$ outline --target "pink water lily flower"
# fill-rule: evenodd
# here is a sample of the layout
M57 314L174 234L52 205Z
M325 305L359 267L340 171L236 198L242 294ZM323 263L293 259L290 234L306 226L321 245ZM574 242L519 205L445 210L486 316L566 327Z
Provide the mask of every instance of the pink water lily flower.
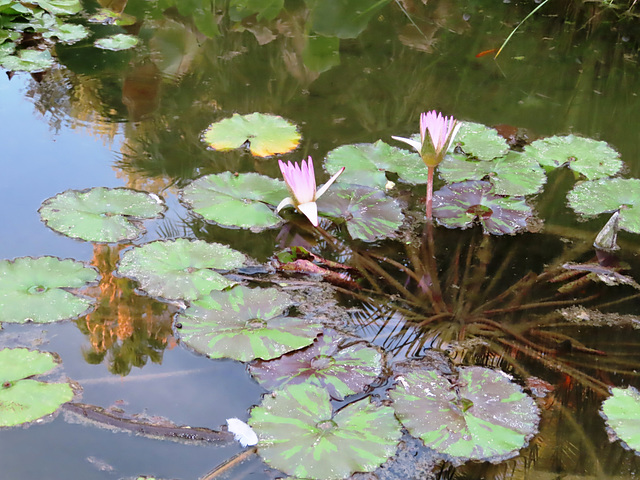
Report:
M283 177L291 196L284 199L280 203L277 208L278 212L286 206L293 206L301 213L305 215L314 226L318 227L318 217L316 201L329 187L344 170L344 166L337 172L322 186L316 190L316 182L312 158L309 156L307 161L303 160L300 167L297 162L292 164L290 161L286 164L281 160L278 161Z

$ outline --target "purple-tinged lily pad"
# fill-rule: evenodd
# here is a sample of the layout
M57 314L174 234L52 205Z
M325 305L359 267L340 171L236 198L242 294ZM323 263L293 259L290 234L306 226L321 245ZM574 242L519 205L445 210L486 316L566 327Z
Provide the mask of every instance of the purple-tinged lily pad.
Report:
M213 292L209 295L198 300L176 319L182 326L178 331L183 342L195 350L212 358L229 358L245 362L259 358L265 360L276 358L284 354L310 345L323 328L320 324L307 321L302 318L282 316L283 310L293 303L288 295L275 289L252 289L242 286L237 286L229 290L221 292Z
M635 387L619 388L611 388L612 395L603 402L600 414L604 419L611 433L610 438L615 439L620 439L625 447L631 449L638 455L640 455L640 394Z
M522 388L508 379L504 373L481 367L460 367L457 380L450 380L435 371L412 371L397 377L396 387L390 392L397 417L413 436L420 438L427 446L457 459L467 460L471 459L498 462L516 455L536 433L539 420L539 411L533 399L523 393Z
M509 147L505 139L498 134L497 130L478 123L468 122L462 122L461 127L455 139L465 153L480 160L489 160L503 156L509 151Z
M494 235L511 234L526 230L528 221L534 213L523 197L504 197L496 195L492 186L489 182L481 181L469 181L450 185L444 187L434 194L433 201L433 215L440 224L449 228L460 228L465 229L471 226L477 221L482 225L485 233Z
M329 394L323 389L314 385L304 383L288 386L264 396L261 405L253 408L248 422L258 436L258 453L267 464L288 474L300 478L326 480L344 479L355 472L370 472L388 460L396 451L401 435L401 430L391 407L377 406L366 398L350 404L334 413Z
M356 185L341 185L331 189L317 201L319 213L334 218L341 219L346 223L347 229L352 238L368 242L374 241L394 236L396 232L403 222L403 216L400 206L396 200L386 196L384 192L374 188Z
M310 383L325 388L334 399L341 400L346 396L360 392L380 375L382 368L382 355L378 350L361 341L355 342L345 338L334 332L319 336L312 346L267 362L259 361L249 367L250 372L262 386L268 390L274 390L291 384Z
M245 256L225 245L185 239L178 239L171 241L156 241L131 249L123 254L117 269L118 274L139 281L142 290L153 296L174 300L186 300L191 301L204 296L215 290L221 290L236 284L215 271L214 269L226 270L241 267L245 261Z

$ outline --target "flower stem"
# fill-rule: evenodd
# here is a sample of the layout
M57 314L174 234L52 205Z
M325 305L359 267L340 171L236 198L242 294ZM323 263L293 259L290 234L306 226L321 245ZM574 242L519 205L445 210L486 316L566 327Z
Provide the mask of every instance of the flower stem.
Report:
M432 208L433 186L433 179L435 167L429 165L428 170L427 195L426 198L426 217L429 222L432 218Z

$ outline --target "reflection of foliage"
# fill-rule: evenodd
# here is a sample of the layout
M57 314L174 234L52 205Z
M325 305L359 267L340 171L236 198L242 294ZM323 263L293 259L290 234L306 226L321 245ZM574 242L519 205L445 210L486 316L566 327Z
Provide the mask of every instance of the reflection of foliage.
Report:
M171 332L173 310L167 305L145 296L136 295L134 283L129 279L113 277L112 273L119 257L119 253L123 246L111 247L104 245L95 245L94 250L93 265L100 270L102 277L100 283L91 294L97 298L98 305L95 311L76 322L81 331L88 336L92 347L83 353L89 363L101 363L107 356L110 372L121 375L127 375L133 366L140 368L150 359L154 363L161 363L163 350L174 343Z

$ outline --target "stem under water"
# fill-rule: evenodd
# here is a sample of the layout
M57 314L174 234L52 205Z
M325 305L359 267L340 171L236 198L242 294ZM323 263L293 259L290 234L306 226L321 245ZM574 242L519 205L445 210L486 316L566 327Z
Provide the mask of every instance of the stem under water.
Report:
M427 185L426 208L426 215L427 221L432 221L432 208L433 186L433 179L435 167L431 166L428 166L428 180Z

